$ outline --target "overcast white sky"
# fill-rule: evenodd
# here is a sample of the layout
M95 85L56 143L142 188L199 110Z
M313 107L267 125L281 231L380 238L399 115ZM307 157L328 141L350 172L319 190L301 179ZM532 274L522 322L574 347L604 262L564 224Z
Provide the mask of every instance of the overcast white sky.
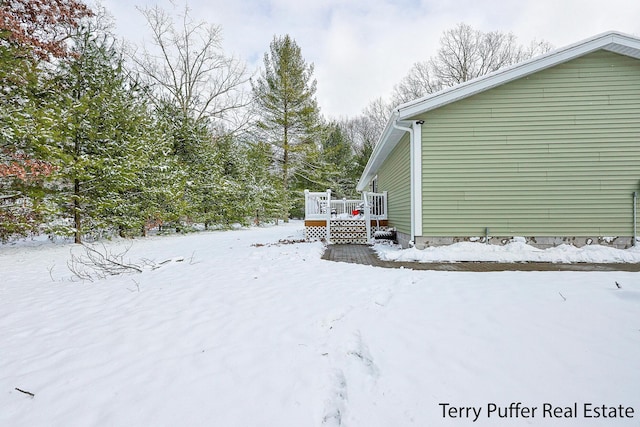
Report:
M225 52L241 57L253 71L262 66L262 59L274 35L289 34L297 41L306 60L315 64L315 76L318 82L317 99L324 115L333 118L357 115L373 98L389 96L393 87L406 73L413 63L427 59L436 53L442 32L462 22L484 31L513 32L523 44L535 39L544 39L558 48L609 30L615 30L640 36L640 0L459 0L454 2L443 0L188 0L194 18L219 25L223 28ZM139 42L148 34L143 17L135 8L158 4L167 10L174 10L168 0L102 0L102 5L114 16L117 34L129 40ZM184 5L184 0L176 0L178 5Z

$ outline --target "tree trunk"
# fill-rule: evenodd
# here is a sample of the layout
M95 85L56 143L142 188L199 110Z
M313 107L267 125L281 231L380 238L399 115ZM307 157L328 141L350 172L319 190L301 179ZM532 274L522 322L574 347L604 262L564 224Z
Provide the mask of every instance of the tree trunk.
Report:
M76 178L74 181L74 216L75 238L75 244L82 244L81 237L81 213L80 208L81 210L80 201L80 181Z
M289 158L289 152L288 129L288 112L286 102L285 103L284 113L285 115L284 125L283 158L283 199L284 207L283 212L284 216L283 220L285 223L289 223L289 193L288 180Z

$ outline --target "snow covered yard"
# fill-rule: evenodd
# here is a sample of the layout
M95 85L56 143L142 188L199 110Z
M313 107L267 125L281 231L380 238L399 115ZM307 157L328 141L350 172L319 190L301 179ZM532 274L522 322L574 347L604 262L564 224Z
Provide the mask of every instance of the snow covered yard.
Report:
M0 425L15 426L200 426L479 426L638 426L640 422L640 273L535 272L465 273L387 269L323 261L321 243L274 244L280 239L301 239L303 224L294 222L286 226L135 240L128 255L132 259L172 260L157 269L90 282L76 282L66 265L70 252L81 253L80 248L69 245L37 244L0 246ZM607 418L585 418L605 404Z

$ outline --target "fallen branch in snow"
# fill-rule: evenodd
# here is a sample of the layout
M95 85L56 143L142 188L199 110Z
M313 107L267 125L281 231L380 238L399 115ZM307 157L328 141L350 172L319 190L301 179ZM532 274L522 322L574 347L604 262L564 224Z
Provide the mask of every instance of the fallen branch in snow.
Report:
M615 282L615 283L618 289L621 289L622 288L620 284L616 281Z
M255 243L251 245L252 247L277 246L292 244L303 243L309 243L304 239L281 239L276 243L270 243L266 244L262 243Z
M141 267L134 264L130 264L123 261L124 257L131 247L130 245L124 252L118 254L114 254L111 252L103 245L104 253L100 252L94 248L85 244L83 246L86 248L89 259L96 265L105 266L109 272L114 272L114 274L120 274L120 272L133 270L139 272L143 271Z
M123 252L115 253L110 250L103 244L101 251L87 244L82 244L85 252L83 256L77 256L71 253L71 258L67 264L69 269L74 275L82 280L94 281L96 279L102 279L108 276L117 275L128 273L140 273L144 270L141 265L125 261L124 257L132 246L127 247Z
M169 259L156 263L151 260L145 258L145 259L142 260L145 266L150 266L151 270L155 270L159 268L163 265L168 263L172 261L173 260Z
M53 276L52 272L55 266L55 264L51 266L48 269L50 277L53 282L55 282L55 280Z
M32 393L28 391L26 391L16 387L15 390L19 391L20 392L28 395L32 397L32 398L35 397L34 393Z
M563 295L563 294L559 292L559 294L563 299L564 301L568 301L567 300Z
M140 292L139 282L136 281L132 279L132 280L136 286L137 290L137 292ZM134 290L132 289L128 288L126 289L130 291L130 292L134 292Z
M304 239L280 239L278 242L278 244L293 244L302 243L306 243L308 242Z
M109 276L133 273L141 273L145 270L155 270L166 264L173 262L177 263L186 261L184 257L178 257L167 259L158 263L145 257L134 263L129 260L125 260L126 255L132 246L130 245L120 252L115 252L102 244L100 248L86 244L82 244L84 251L83 255L78 256L71 253L71 258L67 263L68 268L75 276L81 280L87 280L92 282L98 279L104 279Z

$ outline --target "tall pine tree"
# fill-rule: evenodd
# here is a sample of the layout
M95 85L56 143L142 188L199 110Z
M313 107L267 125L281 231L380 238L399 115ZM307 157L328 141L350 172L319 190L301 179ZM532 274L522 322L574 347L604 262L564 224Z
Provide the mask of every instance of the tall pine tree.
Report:
M292 194L291 177L301 165L300 154L305 144L312 143L318 129L319 111L315 98L316 81L313 77L314 64L307 64L302 56L300 46L288 35L281 37L275 37L271 43L269 52L264 55L264 68L258 79L252 83L256 104L260 117L257 125L264 133L265 140L272 144L276 162L280 169L282 194L281 211L286 222L295 197L300 199L302 194Z

